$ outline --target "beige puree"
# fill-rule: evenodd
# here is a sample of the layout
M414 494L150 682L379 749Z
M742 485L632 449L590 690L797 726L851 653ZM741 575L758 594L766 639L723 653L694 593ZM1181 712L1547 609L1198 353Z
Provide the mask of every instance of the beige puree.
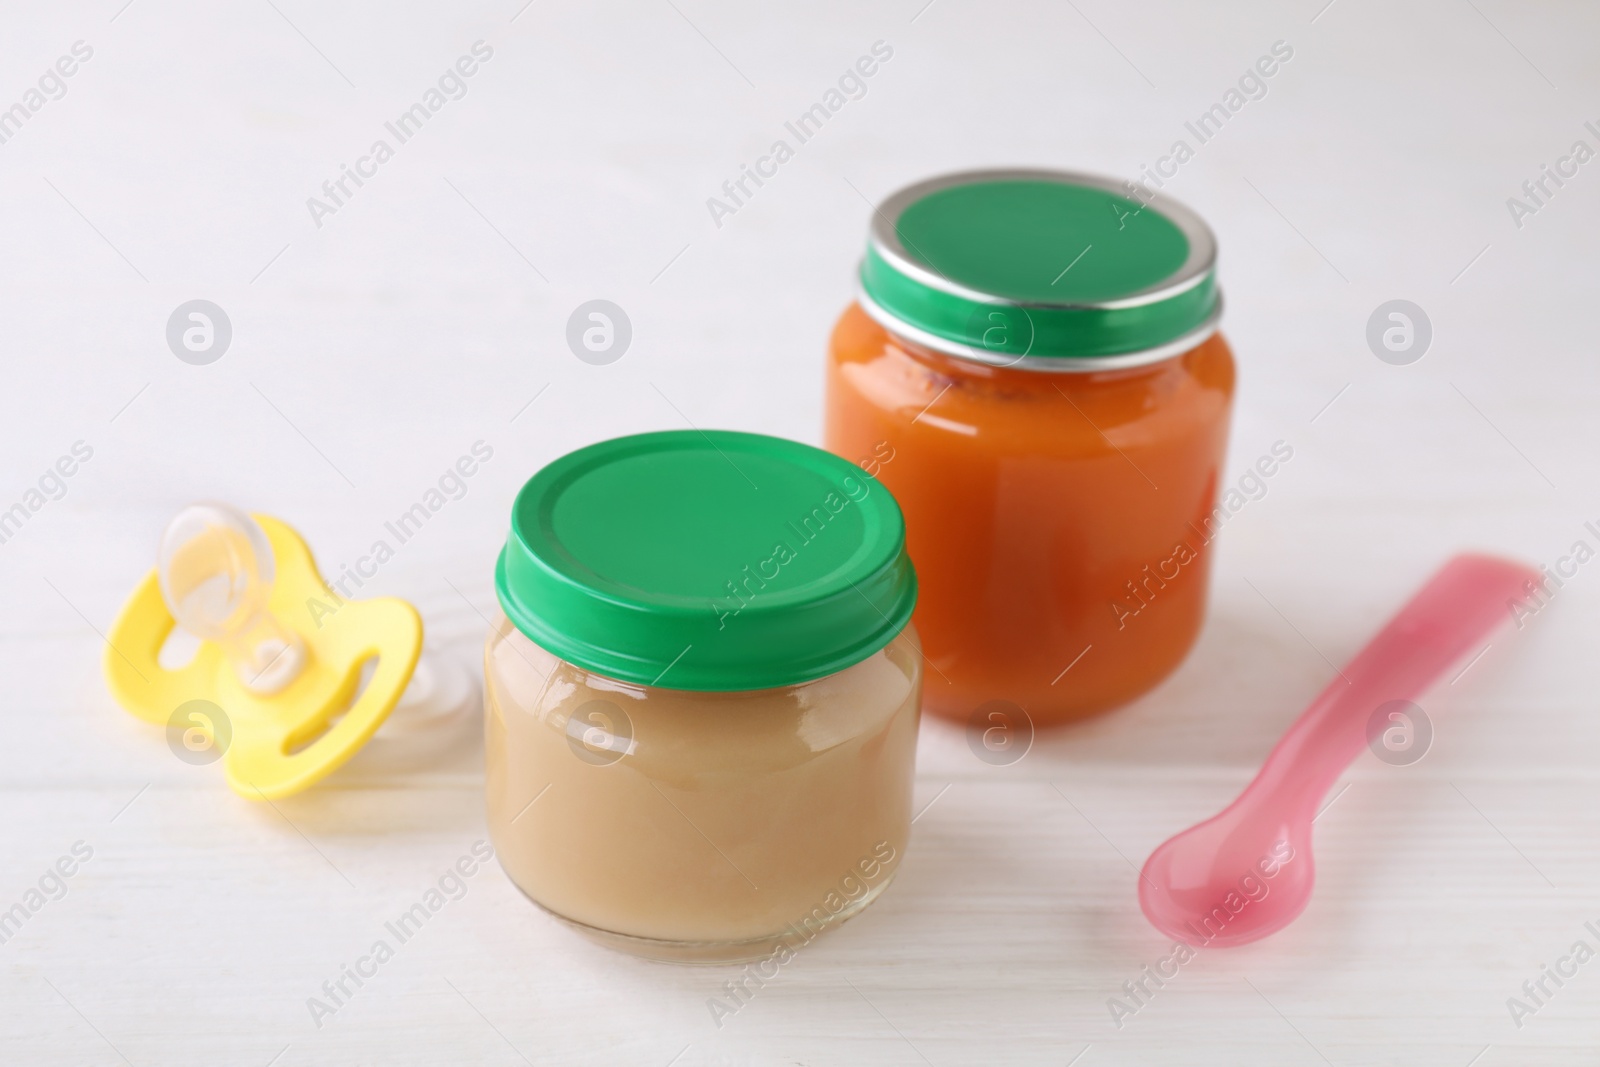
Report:
M728 943L767 940L795 931L805 937L857 911L883 890L908 841L921 673L920 645L910 625L883 650L832 676L788 688L738 693L686 692L613 681L565 663L536 645L502 617L485 647L488 819L499 860L515 883L544 908L596 932L666 942Z

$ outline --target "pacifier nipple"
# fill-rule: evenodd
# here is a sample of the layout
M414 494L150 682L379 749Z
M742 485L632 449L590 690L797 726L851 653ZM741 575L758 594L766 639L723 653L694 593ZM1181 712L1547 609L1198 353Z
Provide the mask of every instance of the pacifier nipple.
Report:
M221 503L202 503L186 507L166 526L159 549L158 580L167 609L185 632L223 647L240 682L250 691L264 695L278 692L299 676L307 661L307 648L300 637L273 617L269 606L276 572L271 545L259 524L239 510Z

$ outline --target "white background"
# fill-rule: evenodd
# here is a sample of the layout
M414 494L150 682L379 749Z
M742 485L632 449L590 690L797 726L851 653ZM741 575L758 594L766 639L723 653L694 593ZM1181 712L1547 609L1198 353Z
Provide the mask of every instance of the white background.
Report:
M1600 1047L1600 962L1592 962L1519 1030L1505 1002L1600 918L1595 651L1600 562L1588 564L1521 633L1506 633L1461 680L1424 701L1438 737L1421 763L1395 769L1363 753L1317 826L1318 893L1297 924L1249 948L1206 951L1119 1030L1106 1000L1170 947L1138 913L1133 870L1160 840L1226 803L1299 710L1439 560L1466 546L1552 563L1597 519L1595 295L1600 162L1592 162L1519 230L1505 202L1600 120L1593 6L1459 0L1201 4L829 3L781 13L709 0L319 6L299 0L8 5L0 29L0 107L14 102L78 39L95 55L0 151L0 290L6 387L0 391L0 507L10 506L78 439L94 458L0 550L0 909L80 839L95 856L0 952L0 1062L38 1064L628 1063L633 1064L1390 1064L1499 1067L1592 1063ZM414 776L343 775L275 809L234 797L216 767L190 767L108 698L99 671L103 631L152 560L162 522L184 502L213 496L283 517L303 531L327 571L354 560L476 440L495 456L368 587L414 600L443 651L475 669L512 493L540 465L574 447L620 433L697 424L819 439L823 346L850 295L872 201L927 174L978 165L1037 165L1136 175L1280 39L1295 55L1168 187L1215 226L1240 380L1229 469L1237 476L1279 439L1295 454L1220 539L1211 618L1187 664L1151 696L1096 722L1045 737L1015 766L981 764L956 727L924 725L915 834L898 881L864 916L818 941L720 1030L705 1007L729 973L642 963L592 946L532 909L492 865L320 1030L305 1003L483 834L480 751ZM894 57L747 205L717 228L704 203L880 39ZM480 38L494 59L335 215L314 226L305 203ZM1425 359L1403 368L1379 362L1363 340L1368 314L1393 297L1420 303L1436 333ZM232 347L209 367L182 364L165 345L168 314L193 297L217 301L233 321ZM635 340L615 365L584 365L563 340L568 314L597 296L626 308Z

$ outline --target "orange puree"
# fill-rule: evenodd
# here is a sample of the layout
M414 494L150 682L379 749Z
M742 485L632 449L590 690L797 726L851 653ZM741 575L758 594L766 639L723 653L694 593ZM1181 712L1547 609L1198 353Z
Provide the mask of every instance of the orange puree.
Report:
M1112 708L1148 690L1177 667L1195 640L1203 617L1215 526L1209 524L1221 476L1235 373L1230 347L1217 333L1180 355L1127 369L1082 373L1000 367L944 355L892 335L853 304L834 329L827 379L826 446L872 470L899 502L906 518L908 550L921 584L915 618L930 669L925 677L924 708L963 721L990 700L1013 701L1041 726Z

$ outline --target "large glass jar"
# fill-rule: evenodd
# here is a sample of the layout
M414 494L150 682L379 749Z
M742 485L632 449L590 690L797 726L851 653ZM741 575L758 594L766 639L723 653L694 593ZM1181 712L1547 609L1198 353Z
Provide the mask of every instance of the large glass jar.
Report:
M1182 661L1198 635L1204 612L1214 536L1225 514L1215 514L1236 372L1230 349L1219 333L1214 238L1197 216L1144 190L1080 175L1023 171L962 174L917 185L894 195L875 215L858 301L841 317L832 338L827 380L826 446L844 457L865 457L904 510L909 550L922 586L915 617L930 667L924 708L987 728L1019 714L1042 726L1112 708L1153 687Z
M776 956L780 962L823 930L859 912L882 892L899 865L908 838L923 659L909 619L917 592L898 509L887 491L862 470L811 446L750 434L688 431L621 438L579 450L542 469L519 493L495 582L505 616L488 637L485 657L488 818L497 854L508 875L536 904L604 943L655 958L709 962Z

